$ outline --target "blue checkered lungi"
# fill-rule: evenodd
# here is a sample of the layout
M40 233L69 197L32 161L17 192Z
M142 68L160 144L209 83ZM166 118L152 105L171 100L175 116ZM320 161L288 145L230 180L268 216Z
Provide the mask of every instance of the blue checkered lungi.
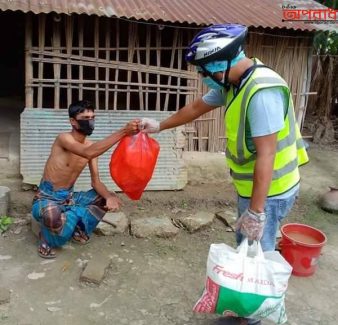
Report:
M107 211L103 209L106 200L93 189L86 192L73 192L73 188L53 190L53 186L50 182L42 180L39 187L38 191L33 200L32 213L33 217L40 223L42 236L49 246L54 247L58 247L64 245L72 236L76 227L79 226L87 235L91 234Z

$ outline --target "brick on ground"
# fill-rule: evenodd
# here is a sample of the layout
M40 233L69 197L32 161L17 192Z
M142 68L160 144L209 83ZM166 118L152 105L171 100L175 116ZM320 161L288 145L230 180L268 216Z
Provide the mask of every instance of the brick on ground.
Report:
M107 256L97 255L92 258L87 264L80 277L80 281L92 283L96 284L100 284L102 281L105 275L105 273L107 269L110 265L111 264L111 260L109 256Z
M181 224L183 228L184 228L191 233L204 228L208 226L213 222L215 215L216 214L206 211L200 211L196 213L191 215L185 216L180 216L174 219L177 223Z

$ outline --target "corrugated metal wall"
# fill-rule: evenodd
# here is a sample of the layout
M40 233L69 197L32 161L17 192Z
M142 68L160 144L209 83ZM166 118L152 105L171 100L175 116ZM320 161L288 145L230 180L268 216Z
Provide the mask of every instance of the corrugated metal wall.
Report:
M39 184L45 163L49 155L52 144L59 133L71 130L67 110L41 109L25 109L21 116L21 172L23 176L23 182L30 184ZM160 144L160 152L156 167L152 179L148 185L146 190L172 190L181 189L187 184L187 171L182 158L182 151L185 139L181 128L177 128L169 131L165 131L153 136ZM149 117L161 120L169 116L170 112L138 111L97 111L95 112L96 118L96 125L94 133L90 138L93 140L99 140L119 129L129 121L136 118ZM109 163L112 150L108 150L106 153L99 157L99 170L101 179L109 189L118 190L109 173ZM77 190L90 188L90 177L89 170L87 167L81 175L75 186Z

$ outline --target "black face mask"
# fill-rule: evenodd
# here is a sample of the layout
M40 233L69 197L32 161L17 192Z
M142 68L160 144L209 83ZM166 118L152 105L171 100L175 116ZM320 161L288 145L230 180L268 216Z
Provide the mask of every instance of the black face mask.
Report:
M93 132L95 124L95 120L93 119L89 119L91 120L75 120L78 122L79 126L80 127L76 130L87 136L90 136Z

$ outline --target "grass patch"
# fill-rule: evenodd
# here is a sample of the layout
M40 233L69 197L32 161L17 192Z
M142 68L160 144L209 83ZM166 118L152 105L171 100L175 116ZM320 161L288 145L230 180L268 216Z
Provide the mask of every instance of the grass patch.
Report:
M8 230L8 229L13 222L13 219L11 217L5 216L1 216L0 219L0 232L2 233Z

